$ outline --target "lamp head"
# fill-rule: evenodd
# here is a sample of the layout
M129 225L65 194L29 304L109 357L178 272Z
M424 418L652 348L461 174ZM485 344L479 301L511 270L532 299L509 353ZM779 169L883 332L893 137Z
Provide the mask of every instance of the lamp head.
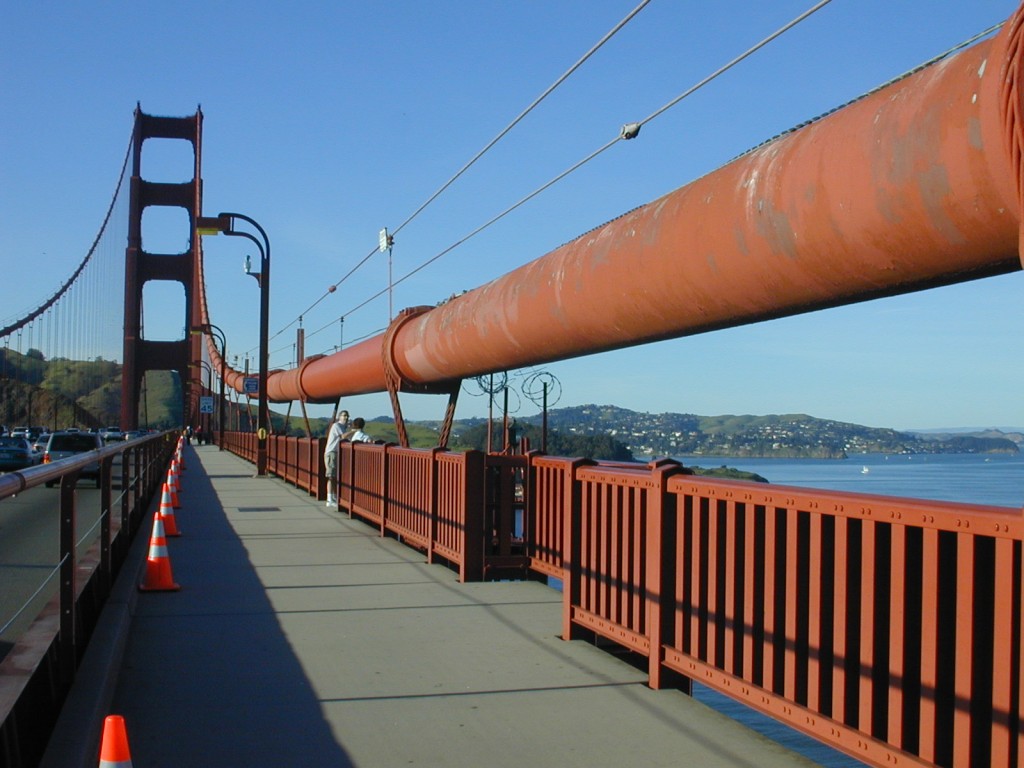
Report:
M230 232L232 228L230 218L222 215L215 217L203 217L201 216L196 218L196 231L200 236L207 235L216 235L221 233Z

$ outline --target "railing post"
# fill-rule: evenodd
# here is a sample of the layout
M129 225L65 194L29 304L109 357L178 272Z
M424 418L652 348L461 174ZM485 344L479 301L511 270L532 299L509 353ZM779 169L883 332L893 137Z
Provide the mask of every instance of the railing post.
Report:
M676 529L676 499L667 490L669 477L685 471L679 462L667 459L648 463L656 487L649 491L646 529L646 608L648 616L648 634L650 645L648 660L649 686L654 689L670 687L682 689L687 694L692 693L692 684L689 678L664 668L664 639L670 635L674 604L674 567L677 542Z
M323 452L326 442L326 438L311 438L309 447L310 457L309 472L310 492L319 501L324 501L326 497L326 476ZM319 497L322 491L324 498Z
M262 448L264 467L266 473L280 476L279 458L277 448L277 437L271 434L263 441ZM260 450L258 442L257 447L257 468L259 465L259 456Z
M120 550L118 556L119 564L127 555L128 548L132 537L130 525L131 500L134 496L136 486L138 482L138 457L140 452L138 448L127 448L122 457L121 490L119 510L119 530L118 534Z
M355 458L353 444L349 442L341 442L337 448L338 454L338 470L337 493L340 508L347 510L349 518L352 519L354 503L354 495L353 491Z
M486 514L485 491L485 456L482 452L473 450L465 452L463 511L463 528L464 536L462 565L460 569L460 582L483 580L484 566L484 518Z
M76 485L79 473L75 471L62 477L60 483L60 529L59 606L60 612L58 649L60 678L62 684L69 687L73 681L77 664L77 646L76 627L77 623L76 594L77 559L76 554Z
M101 594L105 597L112 586L111 529L111 519L112 515L111 504L111 487L113 479L113 455L102 460L100 464L100 535L99 540L100 552L99 571ZM123 467L124 458L123 453L121 457Z
M147 443L146 447L138 452L134 486L132 496L132 508L129 519L131 534L130 538L133 538L139 526L139 515L136 511L141 509L142 500L148 489L149 465L159 453L159 449L154 445Z
M433 563L435 544L438 536L439 520L438 502L439 454L446 453L447 449L439 447L433 447L430 452L429 492L428 490L429 506L428 512L429 518L426 551L427 563Z
M379 488L381 489L381 510L380 533L382 537L386 535L388 524L389 511L391 506L390 501L391 495L389 485L389 474L390 450L393 446L387 443L383 448L381 459Z
M525 453L526 464L523 470L522 543L522 552L526 557L527 569L536 551L537 510L536 497L536 473L535 460L545 454L538 450L530 450Z
M314 495L318 501L326 501L327 496L326 489L326 467L324 459L324 452L326 448L327 439L324 437L311 440L311 449L316 453L312 458L312 464L316 469L316 485L314 491ZM338 476L335 481L340 482L340 468L338 465L340 462L340 455L335 466ZM336 495L339 493L336 487Z
M580 573L581 553L580 546L581 492L576 479L578 468L595 464L590 460L581 458L574 460L565 467L566 477L564 483L563 551L562 555L563 571L563 621L562 636L563 640L571 640L579 636L574 630L572 619L573 607L580 603Z

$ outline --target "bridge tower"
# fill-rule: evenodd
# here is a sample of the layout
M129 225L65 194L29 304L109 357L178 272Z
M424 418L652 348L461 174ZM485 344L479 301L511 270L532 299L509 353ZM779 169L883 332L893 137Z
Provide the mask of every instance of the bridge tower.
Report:
M125 274L125 300L121 429L138 428L141 383L146 371L165 370L177 372L182 385L184 423L189 423L190 392L193 379L198 378L197 370L188 366L199 357L200 338L189 333L190 329L200 324L200 309L195 298L200 295L196 282L201 273L197 268L198 246L194 223L201 210L201 137L203 116L201 110L189 117L161 117L144 114L140 105L135 109ZM148 340L143 337L143 288L148 281L172 281L180 283L184 290L183 338L165 341ZM155 138L187 141L192 144L194 163L191 181L179 183L160 183L145 180L142 176L142 151L145 140ZM145 209L151 206L182 207L188 214L188 231L180 233L190 246L184 253L166 254L146 252L142 237L142 220Z

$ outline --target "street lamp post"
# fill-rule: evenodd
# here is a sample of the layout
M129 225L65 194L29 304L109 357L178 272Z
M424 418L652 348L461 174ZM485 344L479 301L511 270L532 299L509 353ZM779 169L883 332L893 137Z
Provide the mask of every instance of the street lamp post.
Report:
M225 400L226 350L226 338L222 329L210 322L195 329L192 333L199 333L208 332L215 335L220 344L220 375L218 417L218 448L220 452L224 450L224 416Z
M250 271L247 259L246 272L255 278L261 289L260 306L259 378L257 428L257 476L265 476L267 472L267 440L269 433L267 380L268 376L269 336L270 247L270 243L265 231L256 221L249 217L238 213L222 212L216 217L199 217L196 223L197 233L202 234L216 234L221 233L231 236L245 237L255 244L261 256L260 272L256 273ZM246 222L257 230L261 238L262 242L249 232L235 230L234 225L236 219Z
M191 362L189 367L196 367L206 371L207 375L207 385L201 391L210 392L212 397L212 388L213 370L209 363L202 359ZM201 406L202 401L200 397L197 401L197 409L199 414L200 424L200 428L202 425L203 412ZM206 429L205 431L208 435L210 431L209 415L206 420Z

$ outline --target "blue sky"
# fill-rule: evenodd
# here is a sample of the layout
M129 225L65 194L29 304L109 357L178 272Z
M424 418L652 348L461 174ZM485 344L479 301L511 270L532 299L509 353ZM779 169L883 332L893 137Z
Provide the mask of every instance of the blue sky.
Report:
M239 211L260 221L273 241L272 367L289 367L297 317L375 247L381 227L395 228L638 4L639 0L311 2L187 2L7 3L0 13L0 180L0 256L6 276L2 316L9 320L38 305L77 264L91 244L111 196L128 141L136 102L149 114L181 116L204 110L203 174L206 212ZM1019 274L547 365L562 387L558 406L606 402L640 411L711 414L805 412L822 418L901 428L1024 424L1024 279ZM635 141L620 143L562 182L393 289L394 308L432 303L500 276L620 214L700 177L771 136L838 106L1010 16L1016 5L1008 0L835 0L805 22L649 124ZM396 237L392 269L397 280L616 136L622 124L642 119L813 5L812 0L696 3L653 0L628 25ZM388 296L352 310L388 285L388 259L379 253L303 318L309 354L382 331L388 321ZM229 355L256 351L257 285L242 274L245 241L223 238L205 243L213 321L227 332ZM191 159L170 142L149 148L142 159L146 179L186 180ZM170 339L182 331L173 296L147 295L147 337ZM175 252L183 248L174 219L143 222L146 250ZM441 418L441 398L410 397L402 402L409 418ZM349 411L371 417L390 412L386 396L347 399ZM458 416L486 415L487 398L462 394ZM536 413L537 407L513 395L519 415Z

